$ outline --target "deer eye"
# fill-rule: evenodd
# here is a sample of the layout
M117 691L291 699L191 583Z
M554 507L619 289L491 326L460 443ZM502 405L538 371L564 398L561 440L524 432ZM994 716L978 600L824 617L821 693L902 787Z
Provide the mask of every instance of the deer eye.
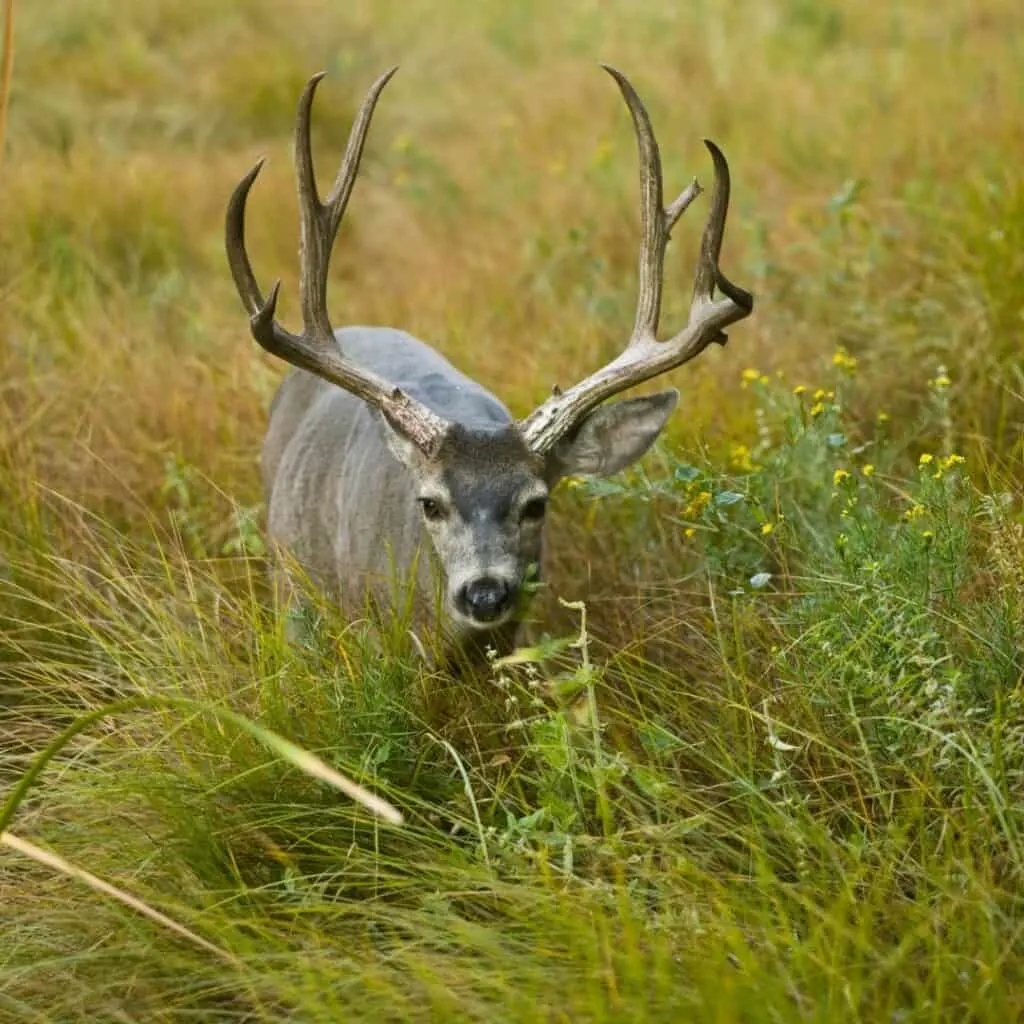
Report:
M523 507L521 514L522 520L531 520L536 521L542 519L545 514L547 502L547 498L534 498L527 502Z
M445 514L445 508L439 500L432 498L420 498L419 501L424 518L431 521L438 521L444 518Z

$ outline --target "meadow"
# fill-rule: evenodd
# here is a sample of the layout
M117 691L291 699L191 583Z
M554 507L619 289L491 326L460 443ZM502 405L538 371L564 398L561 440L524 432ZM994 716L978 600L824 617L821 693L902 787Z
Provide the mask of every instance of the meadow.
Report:
M58 0L17 4L0 196L0 1022L377 1021L1007 1022L1024 1019L1024 181L1024 8L1015 0L564 1L327 0ZM625 71L648 106L661 146L668 192L710 177L705 135L729 155L734 187L722 266L755 295L754 315L671 380L683 396L668 433L638 467L604 483L569 482L552 502L547 573L522 651L480 678L455 682L420 665L401 621L346 620L325 604L306 643L288 644L267 587L258 457L270 398L283 370L253 343L223 255L223 210L234 184L261 154L269 159L250 201L248 244L262 282L282 277L281 318L297 319L297 217L290 147L297 95L314 71L328 70L313 117L320 180L333 174L354 112L371 80L394 63L332 264L330 304L336 322L396 325L427 339L520 413L608 360L629 338L636 293L638 181L630 119L600 61ZM705 202L680 221L667 260L663 325L683 322ZM349 778L402 813L395 825L337 786Z

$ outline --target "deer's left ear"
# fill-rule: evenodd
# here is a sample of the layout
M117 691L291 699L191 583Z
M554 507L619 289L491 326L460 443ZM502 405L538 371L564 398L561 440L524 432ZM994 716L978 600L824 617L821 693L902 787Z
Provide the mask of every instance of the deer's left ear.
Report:
M575 431L556 445L550 456L551 467L556 477L573 476L610 476L620 471L640 458L655 441L678 403L679 393L675 388L660 393L604 404L586 417Z

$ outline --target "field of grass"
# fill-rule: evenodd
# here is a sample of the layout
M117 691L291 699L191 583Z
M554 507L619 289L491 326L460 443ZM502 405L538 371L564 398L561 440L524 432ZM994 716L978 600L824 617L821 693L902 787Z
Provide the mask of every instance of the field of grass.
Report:
M18 4L0 205L0 1022L379 1021L1007 1022L1024 1019L1024 438L1024 9L1018 1L715 0L407 1L58 0ZM417 664L397 623L346 622L326 606L309 643L286 645L266 587L257 453L280 368L252 343L223 255L223 210L233 185L261 153L270 158L250 201L249 244L261 280L283 277L281 317L297 317L297 226L289 140L298 92L312 72L329 70L313 118L321 179L333 174L356 103L382 69L402 65L382 100L332 269L331 310L338 323L389 323L428 339L520 412L607 360L628 337L636 295L637 173L629 117L600 60L624 70L651 109L671 190L711 175L701 138L713 137L729 156L735 188L722 265L756 298L755 315L672 380L684 393L670 433L639 467L611 481L563 487L553 504L546 589L534 607L530 647L486 678L453 683ZM664 326L684 316L704 203L684 217L668 257ZM402 811L396 826L335 788L339 771Z

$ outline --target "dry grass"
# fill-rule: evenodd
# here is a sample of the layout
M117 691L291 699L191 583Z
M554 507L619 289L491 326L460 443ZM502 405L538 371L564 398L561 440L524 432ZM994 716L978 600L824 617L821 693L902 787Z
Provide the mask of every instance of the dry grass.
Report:
M19 6L0 202L0 707L0 778L12 778L67 720L128 691L228 703L390 794L414 824L386 839L223 727L163 715L115 724L70 752L11 831L33 836L244 964L230 977L136 921L39 872L0 865L1 904L19 941L0 951L0 1018L137 1020L416 1019L666 1020L682 1006L697 1020L1008 1020L1020 1011L1020 765L1021 510L1024 295L1024 8L1015 0L877 5L858 0L475 2L56 0ZM232 186L261 153L270 158L250 201L250 247L261 281L283 277L282 316L297 315L296 216L290 147L295 101L307 77L327 68L313 122L321 179L333 174L355 104L384 67L402 65L382 101L333 265L330 305L338 323L390 323L427 338L519 411L607 359L628 337L635 294L637 179L630 121L599 60L627 72L651 110L671 188L710 173L700 139L711 136L730 157L735 191L723 264L756 295L755 315L675 379L685 396L668 445L598 503L567 492L556 502L547 622L560 631L575 620L554 598L586 598L616 752L578 751L566 717L531 718L520 749L494 754L513 690L441 694L473 719L461 735L430 716L431 681L396 656L376 662L355 629L336 624L324 651L287 652L263 609L259 568L234 558L239 519L259 515L258 452L279 368L252 343L223 258L223 212ZM681 224L669 259L665 325L684 315L702 205ZM716 495L743 489L748 519L686 526L692 468ZM841 412L783 405L792 384L832 387L838 346L859 360L856 379L841 378ZM978 493L922 477L915 466L921 450L965 453ZM928 514L889 533L879 525L909 494ZM862 503L839 510L835 469L852 470ZM889 462L865 476L883 409ZM746 367L785 377L778 394L742 383ZM779 588L751 595L747 580L767 566ZM855 574L852 551L891 585L891 592ZM737 443L756 449L762 476L745 476ZM614 773L635 758L636 791ZM953 388L928 389L943 364ZM835 449L824 421L848 437Z
M726 262L758 292L758 315L681 380L688 396L679 431L731 431L721 416L747 363L813 376L841 340L861 355L879 403L907 408L917 399L902 372L937 354L970 366L991 395L991 374L1013 353L1010 341L992 339L983 294L1020 274L1020 251L1007 236L1002 267L960 230L1023 204L1013 169L1024 145L1019 114L1020 13L1012 2L884 12L868 5L710 4L683 11L660 5L572 4L555 11L465 4L432 17L433 5L348 4L343 12L309 2L285 13L268 4L129 4L64 2L21 12L6 182L1 199L5 412L15 436L27 418L46 484L91 502L122 486L149 496L161 483L160 451L177 450L230 493L255 498L254 456L276 367L266 367L246 334L221 251L221 216L229 188L259 153L271 159L252 201L253 250L262 277L285 277L284 315L295 314L295 210L288 148L295 94L312 69L332 70L317 111L318 151L325 178L337 159L348 114L370 78L393 60L403 64L374 125L369 158L336 259L332 307L339 322L395 323L427 337L523 411L555 381L573 380L620 344L630 323L636 246L634 162L628 119L597 58L627 69L650 104L673 181L708 173L698 140L707 133L722 144L734 165L736 200ZM672 258L668 299L676 313L684 307L696 229L691 223ZM826 204L850 179L868 183L842 232L828 236Z

